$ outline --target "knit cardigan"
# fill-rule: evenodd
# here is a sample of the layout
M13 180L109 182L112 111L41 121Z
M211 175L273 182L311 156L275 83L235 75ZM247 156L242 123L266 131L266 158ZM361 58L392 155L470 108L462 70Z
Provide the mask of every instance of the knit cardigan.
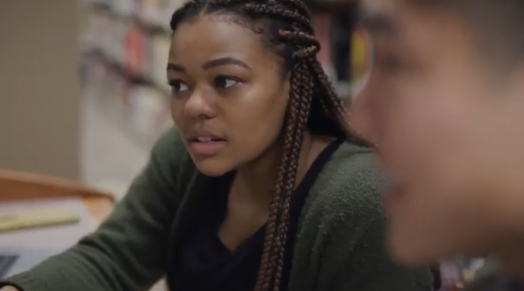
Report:
M148 163L141 173L136 177L126 195L108 218L97 230L63 253L48 259L31 270L7 279L1 285L13 285L24 291L146 291L165 274L167 250L178 247L203 200L205 189L211 179L198 172L187 152L181 137L174 128L163 135L155 145ZM345 141L335 152L325 166L312 187L302 211L295 239L295 246L289 282L289 291L432 291L432 279L429 268L411 269L400 266L390 260L384 247L385 235L385 217L381 210L379 192L383 179L374 165L374 155L370 150Z

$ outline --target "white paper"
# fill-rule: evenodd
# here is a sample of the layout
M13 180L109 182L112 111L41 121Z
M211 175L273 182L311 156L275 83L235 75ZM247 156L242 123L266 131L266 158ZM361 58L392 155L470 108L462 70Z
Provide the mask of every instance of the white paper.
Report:
M25 211L33 209L58 208L68 208L79 216L80 220L78 223L38 228L33 228L4 232L0 233L0 248L9 248L16 247L17 249L24 248L39 248L66 249L78 242L79 239L96 229L97 224L84 205L80 198L59 198L57 199L48 199L21 201L5 203L0 203L0 213L7 214L23 210Z

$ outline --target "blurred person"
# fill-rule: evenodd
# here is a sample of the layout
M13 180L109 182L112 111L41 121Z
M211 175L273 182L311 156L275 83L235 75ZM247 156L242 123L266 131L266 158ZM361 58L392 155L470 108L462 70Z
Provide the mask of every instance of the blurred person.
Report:
M172 88L171 111L176 128L166 133L155 145L148 165L133 183L127 195L101 227L69 250L48 260L31 270L6 280L1 290L46 291L121 291L146 290L164 275L171 290L260 291L347 291L428 291L432 289L432 279L429 268L411 269L398 266L388 257L384 242L385 219L380 206L379 188L383 180L373 165L373 153L354 139L347 140L345 111L315 56L319 49L304 3L295 0L273 1L196 0L187 3L173 14L171 21L173 33L166 75Z
M381 165L392 182L391 189L385 195L385 205L390 217L388 231L388 247L396 259L407 263L428 262L458 254L492 254L504 268L506 275L488 274L472 285L472 290L524 290L514 283L524 281L524 37L521 30L524 25L524 2L519 0L496 1L486 0L364 0L361 27L367 30L371 41L373 65L369 72L366 85L355 97L351 106L352 122L356 130L376 144Z

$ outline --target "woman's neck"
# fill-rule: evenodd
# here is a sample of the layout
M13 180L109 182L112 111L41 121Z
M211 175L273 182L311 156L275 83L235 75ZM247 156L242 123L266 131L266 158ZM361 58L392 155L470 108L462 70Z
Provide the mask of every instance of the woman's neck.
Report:
M234 187L253 198L269 203L272 197L276 180L282 158L282 144L279 142L273 146L255 161L238 169L236 175L234 183ZM307 170L307 162L312 142L313 142L310 134L306 133L302 146L299 160L296 181L299 182L303 175Z

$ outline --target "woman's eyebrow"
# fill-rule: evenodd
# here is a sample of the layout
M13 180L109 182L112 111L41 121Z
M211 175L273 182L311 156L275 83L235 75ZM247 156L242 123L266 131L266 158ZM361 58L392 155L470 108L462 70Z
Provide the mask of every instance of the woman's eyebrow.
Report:
M203 69L207 70L215 67L227 65L234 65L242 67L246 69L251 69L246 63L238 59L231 57L222 57L224 58L219 58L205 62L202 66Z

